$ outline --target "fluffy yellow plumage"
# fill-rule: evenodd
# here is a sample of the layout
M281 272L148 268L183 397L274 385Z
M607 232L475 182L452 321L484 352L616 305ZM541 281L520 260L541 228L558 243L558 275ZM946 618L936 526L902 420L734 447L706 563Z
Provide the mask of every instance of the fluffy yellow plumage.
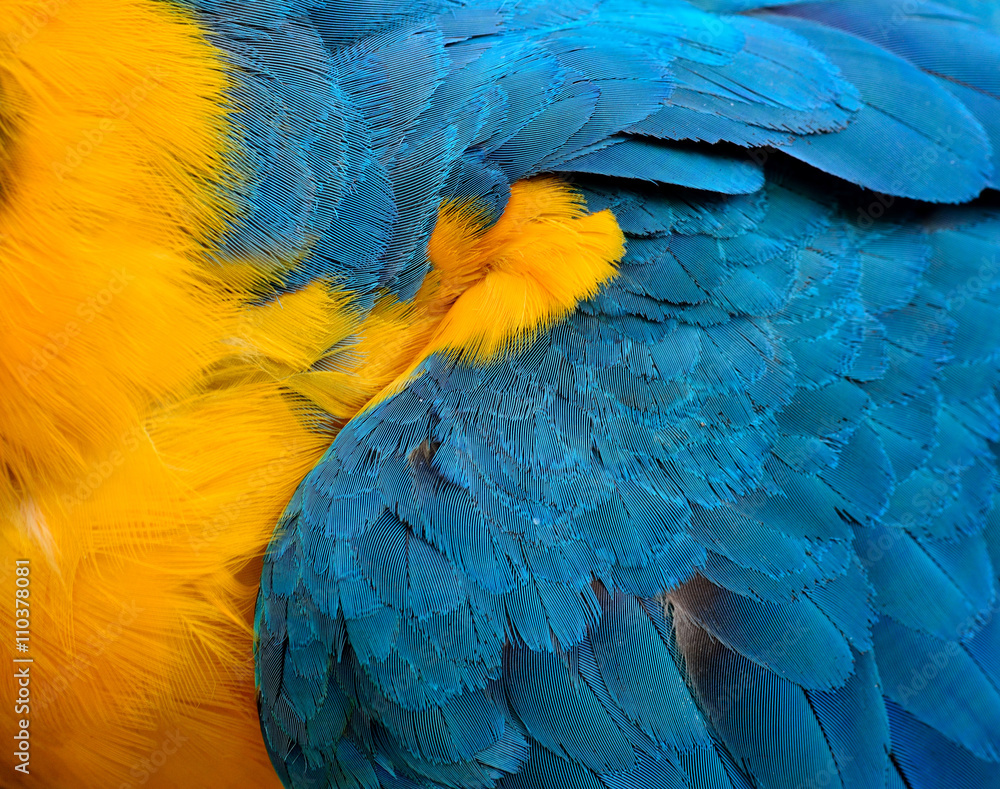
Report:
M582 200L571 188L552 178L538 178L514 184L504 214L489 229L481 230L482 221L474 206L444 203L428 245L428 256L433 266L413 302L417 313L427 317L422 335L426 340L400 375L371 402L376 402L399 389L420 363L434 352L461 357L466 363L481 364L514 347L522 345L536 333L568 315L579 301L593 295L617 273L616 265L624 253L624 238L610 210L588 215Z
M201 252L221 230L228 209L217 186L225 179L227 77L218 53L191 19L170 5L132 0L41 3L13 1L0 13L0 86L4 145L0 243L5 283L0 308L0 445L5 472L0 478L4 588L13 591L13 559L31 558L32 780L41 787L136 785L146 770L155 785L203 785L216 771L219 785L274 785L255 720L248 622L253 580L239 575L268 539L262 524L275 521L292 488L329 439L307 427L283 392L230 340L240 332L241 302L206 273ZM143 763L173 731L184 738L183 758L169 759L150 773ZM13 610L4 605L1 619L11 633ZM9 747L4 754L4 778L13 774ZM226 386L215 384L221 366L230 369ZM6 696L14 689L9 671L3 673Z
M275 786L255 717L250 625L260 557L288 498L344 421L400 385L424 357L440 350L480 363L556 320L613 275L623 239L610 213L589 216L571 190L550 179L515 185L505 216L487 231L469 207L444 206L428 252L435 268L412 304L384 297L367 316L353 311L348 295L319 282L264 306L251 303L252 273L281 267L281 260L217 267L207 255L232 208L223 200L227 149L238 136L227 125L225 64L192 19L173 6L139 0L7 1L0 22L0 140L0 250L5 284L0 297L1 588L13 592L15 558L31 561L31 779L37 787ZM14 632L13 607L0 607L2 632ZM8 670L0 681L7 699L17 689ZM14 776L9 748L1 769Z

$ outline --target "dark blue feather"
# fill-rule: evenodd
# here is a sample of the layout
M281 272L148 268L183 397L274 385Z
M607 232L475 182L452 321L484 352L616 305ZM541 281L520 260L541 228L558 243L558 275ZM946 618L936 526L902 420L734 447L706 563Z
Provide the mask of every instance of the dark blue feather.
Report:
M976 197L992 178L991 150L984 131L968 110L944 88L905 61L853 36L808 21L770 15L767 19L788 28L821 50L860 89L863 106L853 123L837 134L799 139L785 149L796 158L872 190L935 202L958 202ZM919 106L907 98L917 89L921 97Z

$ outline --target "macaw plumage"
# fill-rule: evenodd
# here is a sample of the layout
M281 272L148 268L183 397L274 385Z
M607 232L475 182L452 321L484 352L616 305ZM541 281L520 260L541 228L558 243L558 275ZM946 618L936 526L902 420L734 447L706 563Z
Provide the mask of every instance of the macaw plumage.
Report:
M5 649L16 670L3 674L20 736L4 757L4 787L312 787L496 789L915 789L1000 787L1000 401L1000 173L1000 15L978 0L817 0L779 5L765 0L357 0L0 0L0 496Z

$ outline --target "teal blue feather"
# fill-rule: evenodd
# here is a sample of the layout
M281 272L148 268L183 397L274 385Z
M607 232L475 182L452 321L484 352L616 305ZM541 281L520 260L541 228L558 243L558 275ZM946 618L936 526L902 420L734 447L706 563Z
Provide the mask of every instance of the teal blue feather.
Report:
M585 787L589 789L1000 786L1000 537L995 446L1000 434L1000 218L991 192L972 205L932 211L916 201L961 203L996 183L996 21L977 4L956 0L898 13L893 3L702 0L699 9L678 0L533 0L510 7L490 3L273 0L251 10L208 0L194 4L236 66L235 117L246 133L250 178L233 193L246 218L224 236L229 255L282 255L298 261L277 290L331 277L351 291L361 312L387 292L407 300L424 281L428 236L443 198L473 199L493 222L504 212L513 180L556 171L579 187L592 210L612 209L627 238L619 275L564 320L483 366L434 354L403 390L347 423L292 499L265 558L255 624L261 730L277 771L288 787Z

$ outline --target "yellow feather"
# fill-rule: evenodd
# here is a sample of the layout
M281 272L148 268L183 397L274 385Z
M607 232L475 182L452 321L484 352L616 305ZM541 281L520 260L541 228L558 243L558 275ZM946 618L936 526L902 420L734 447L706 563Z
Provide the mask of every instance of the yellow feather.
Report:
M472 205L444 203L428 246L428 256L433 266L414 302L418 312L441 320L424 324L427 340L404 371L368 405L373 405L400 389L423 360L436 352L460 357L467 363L482 364L529 341L535 334L568 315L579 301L592 296L617 273L617 265L624 253L624 237L610 210L588 215L581 197L570 186L551 178L535 178L514 184L503 216L491 227L483 232L481 218Z
M0 311L0 391L16 394L0 399L0 433L10 482L0 496L9 505L19 486L81 472L94 457L95 439L127 430L148 402L190 382L208 362L217 318L231 308L198 284L191 258L198 245L218 234L226 208L209 184L222 178L226 78L216 54L192 21L170 6L133 0L56 2L50 17L38 19L49 4L8 0L0 17L0 92L0 123L5 131L0 241L5 280ZM190 309L191 300L202 300L201 309Z
M234 358L243 307L201 264L202 249L218 236L230 207L222 200L228 133L225 108L228 80L220 55L188 14L170 4L137 0L6 0L0 18L0 181L0 256L5 280L0 299L0 520L0 586L13 596L15 557L31 559L30 684L31 780L38 786L277 786L259 739L249 661L251 586L238 574L262 547L292 488L329 439L308 429L279 386L245 360L238 384L220 392L210 373ZM13 649L13 609L5 605L0 616L6 653ZM165 736L179 732L181 755L160 761ZM8 700L16 689L9 670L0 682ZM0 769L13 776L13 752L6 748Z

